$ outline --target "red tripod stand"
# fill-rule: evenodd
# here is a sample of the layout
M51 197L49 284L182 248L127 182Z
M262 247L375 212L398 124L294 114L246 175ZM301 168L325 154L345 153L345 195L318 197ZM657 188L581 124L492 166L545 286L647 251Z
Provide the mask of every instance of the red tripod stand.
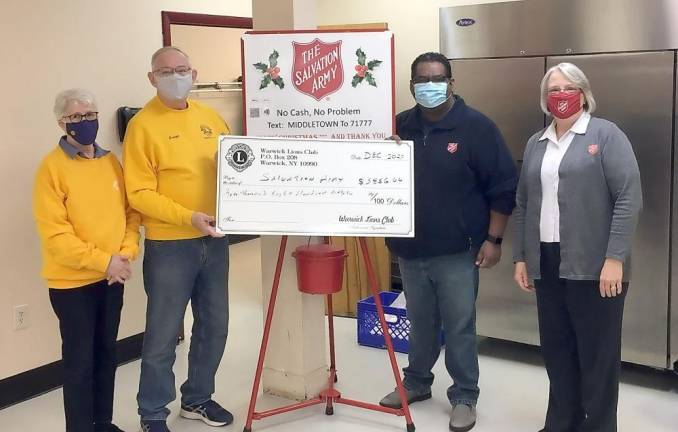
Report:
M332 295L327 293L327 311L330 348L330 363L328 385L326 389L321 392L319 396L305 401L266 411L260 412L255 411L257 398L276 300L287 242L287 236L283 236L281 240L271 294L268 307L264 329L255 376L244 432L251 432L253 420L259 420L269 417L320 404L326 404L325 414L332 415L334 411L334 404L342 404L385 413L405 417L408 432L414 432L415 430L394 352L392 342L384 316L383 308L377 287L378 286L364 237L359 238L360 247L367 270L372 294L374 298L387 348L392 369L402 403L402 409L393 409L374 404L343 398L340 392L333 387L337 380L335 356Z

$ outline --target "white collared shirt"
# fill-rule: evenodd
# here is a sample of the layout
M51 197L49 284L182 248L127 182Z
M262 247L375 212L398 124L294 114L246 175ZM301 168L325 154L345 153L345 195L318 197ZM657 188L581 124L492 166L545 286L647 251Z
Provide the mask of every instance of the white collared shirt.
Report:
M591 117L588 112L583 112L570 129L558 140L555 128L555 121L550 125L538 141L548 140L541 169L542 200L540 218L540 236L541 242L560 242L560 216L558 198L559 168L562 160L576 134L585 134Z

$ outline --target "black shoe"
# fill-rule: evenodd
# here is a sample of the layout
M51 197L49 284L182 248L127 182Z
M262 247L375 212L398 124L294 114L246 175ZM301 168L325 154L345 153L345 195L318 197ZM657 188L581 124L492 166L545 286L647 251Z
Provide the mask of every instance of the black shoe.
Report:
M212 400L209 400L204 403L188 406L182 404L181 409L180 416L188 419L201 420L208 425L217 427L231 424L234 419L232 414L221 406L216 402Z
M97 432L124 432L114 424L110 423L98 423L100 424L95 423L94 427L94 431Z
M141 432L172 432L168 428L165 420L141 420Z

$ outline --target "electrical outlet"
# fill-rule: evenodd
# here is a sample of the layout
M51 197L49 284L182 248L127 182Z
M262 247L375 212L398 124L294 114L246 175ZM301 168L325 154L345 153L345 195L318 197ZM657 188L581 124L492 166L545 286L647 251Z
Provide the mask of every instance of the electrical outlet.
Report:
M20 305L14 306L14 330L26 329L29 325L28 305L24 304L25 305Z

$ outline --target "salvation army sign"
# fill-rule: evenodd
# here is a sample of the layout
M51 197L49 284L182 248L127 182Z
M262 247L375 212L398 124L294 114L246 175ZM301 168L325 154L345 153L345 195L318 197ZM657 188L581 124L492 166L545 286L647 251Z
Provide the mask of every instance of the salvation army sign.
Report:
M249 32L243 35L243 80L244 130L246 135L293 138L378 140L387 138L394 133L394 105L393 36L389 31Z
M330 43L324 43L317 38L309 43L293 42L294 58L292 69L292 80L295 87L298 91L312 97L318 101L324 97L339 90L343 82L344 75L341 57L341 41Z

